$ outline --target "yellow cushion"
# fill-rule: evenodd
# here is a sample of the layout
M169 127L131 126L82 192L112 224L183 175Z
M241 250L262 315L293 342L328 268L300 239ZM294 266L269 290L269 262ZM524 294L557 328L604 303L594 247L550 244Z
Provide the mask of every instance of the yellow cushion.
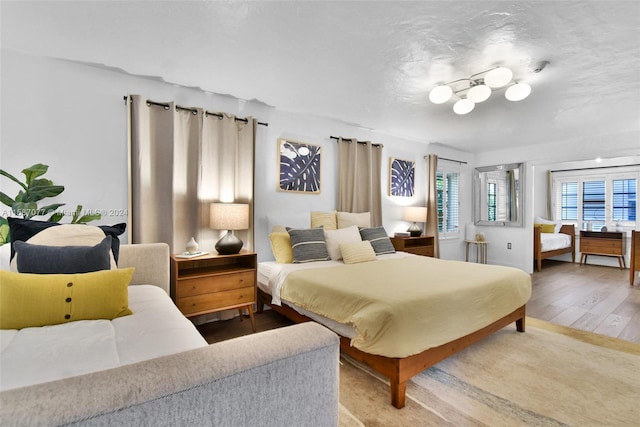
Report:
M324 212L312 211L310 214L310 228L317 228L321 227L325 230L337 230L337 218L336 211Z
M542 233L554 233L555 229L555 224L534 224L534 227L540 227Z
M339 245L344 264L352 264L376 260L376 254L369 240L360 242L355 242L343 243Z
M18 329L59 324L80 320L112 319L132 314L128 306L128 287L135 268L107 270L78 274L40 274L16 273L0 269L0 329Z
M293 254L291 242L289 233L283 228L284 231L278 230L273 230L269 237L271 242L272 251L275 258L276 262L281 263L293 263Z

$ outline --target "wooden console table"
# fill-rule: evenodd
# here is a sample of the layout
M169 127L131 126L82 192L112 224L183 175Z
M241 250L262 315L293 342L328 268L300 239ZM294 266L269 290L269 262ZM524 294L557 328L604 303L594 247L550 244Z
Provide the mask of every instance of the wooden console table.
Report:
M580 247L581 257L580 264L586 263L588 255L617 257L619 263L620 269L626 268L626 264L624 256L626 252L626 234L623 232L606 232L584 231L580 231Z

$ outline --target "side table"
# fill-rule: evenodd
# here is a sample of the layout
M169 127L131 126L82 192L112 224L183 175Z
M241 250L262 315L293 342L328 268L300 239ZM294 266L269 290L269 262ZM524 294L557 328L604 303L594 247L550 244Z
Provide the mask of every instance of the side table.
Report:
M487 241L469 240L465 240L466 250L466 261L469 261L470 246L475 244L476 254L476 260L478 263L487 264L487 251L488 243Z

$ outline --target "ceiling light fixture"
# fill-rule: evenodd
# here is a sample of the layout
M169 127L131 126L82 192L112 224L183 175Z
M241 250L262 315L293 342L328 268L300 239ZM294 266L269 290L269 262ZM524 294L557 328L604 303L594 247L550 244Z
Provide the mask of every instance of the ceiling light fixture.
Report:
M499 66L494 68L477 73L467 78L460 79L438 85L431 90L429 96L430 101L436 104L442 104L447 102L454 96L458 98L453 107L454 113L462 115L471 112L474 108L476 103L480 103L486 101L494 90L501 89L507 87L505 94L506 99L510 101L520 101L528 97L531 92L531 88L528 84L521 82L517 82L513 80L513 72L508 68Z

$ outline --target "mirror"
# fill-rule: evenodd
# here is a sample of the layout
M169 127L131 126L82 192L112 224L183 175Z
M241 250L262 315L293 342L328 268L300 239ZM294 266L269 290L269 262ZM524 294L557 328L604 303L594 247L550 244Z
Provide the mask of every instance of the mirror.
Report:
M523 197L522 192L524 188L524 163L515 163L475 168L474 173L474 223L478 225L523 226Z

